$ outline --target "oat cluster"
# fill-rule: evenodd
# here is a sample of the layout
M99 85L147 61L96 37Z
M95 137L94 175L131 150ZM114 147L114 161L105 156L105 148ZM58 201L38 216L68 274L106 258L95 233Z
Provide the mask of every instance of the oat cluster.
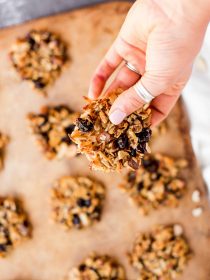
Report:
M79 177L71 176L65 176L56 181L53 189L52 190L52 209L53 219L67 228L67 229L74 228L80 229L85 228L100 220L104 201L105 197L105 190L104 186L100 183L87 177L77 176Z
M31 132L35 135L37 141L47 159L53 159L55 158L60 159L64 157L68 157L69 158L74 157L77 153L76 145L72 142L68 136L74 129L76 120L78 116L78 113L72 112L67 106L61 105L60 106L50 107L43 107L39 114L30 113L28 116L29 124Z
M25 212L21 206L21 202L17 200L9 197L0 197L0 257L5 257L9 252L9 251L15 247L23 240L30 237L31 231L31 227L29 223Z
M71 270L67 279L70 280L126 280L125 272L123 267L114 259L111 257L107 255L100 255L92 254L92 255L83 261L78 267L74 268Z
M88 103L84 108L84 112L82 114L77 120L75 129L71 135L71 139L78 145L78 150L82 153L86 155L90 162L92 169L106 171L118 171L125 167L129 167L133 169L138 169L145 154L148 150L148 145L151 135L150 125L151 113L151 109L146 106L133 113L129 116L119 125L114 125L109 121L108 114L111 107L118 94L122 93L121 89L109 94L109 97L104 99L92 100L87 99Z
M118 186L130 196L132 202L137 205L141 213L145 215L152 211L152 210L157 209L163 206L174 207L178 205L180 199L184 194L186 190L186 185L184 181L179 178L179 174L183 168L187 167L187 161L183 159L176 160L170 157L162 155L163 154L147 154L142 161L141 167L136 171L131 171L127 173L122 184Z
M176 279L179 274L183 271L191 255L188 243L187 242L183 235L183 231L181 225L171 225L169 226L159 226L150 232L142 233L138 236L133 246L132 252L129 254L130 262L135 268L139 270L139 276L138 280L172 280Z
M0 171L3 167L4 161L4 156L5 148L7 144L9 139L8 138L8 137L0 132Z
M31 81L36 89L43 91L47 86L52 84L60 74L64 65L67 60L67 50L66 46L57 35L48 31L42 30L31 30L25 37L17 39L16 43L12 47L10 53L10 57L12 61L13 65L21 77L22 79Z

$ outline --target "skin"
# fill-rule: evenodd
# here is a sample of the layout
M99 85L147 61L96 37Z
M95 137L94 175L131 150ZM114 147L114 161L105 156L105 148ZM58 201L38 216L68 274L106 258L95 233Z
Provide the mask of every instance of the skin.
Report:
M131 8L116 39L96 69L91 80L88 94L90 98L95 99L99 97L104 96L113 89L121 87L124 91L115 101L110 111L109 118L114 124L118 124L127 116L141 107L144 103L134 90L133 85L137 83L141 80L142 85L155 97L151 103L152 113L152 125L157 124L167 116L175 104L188 80L191 74L193 63L201 47L208 24L210 20L210 7L209 0L178 0L174 1L168 0L137 0ZM102 92L108 79L119 66L121 66L114 80L102 96ZM125 61L130 62L139 72L142 76L135 73L128 69L125 65Z

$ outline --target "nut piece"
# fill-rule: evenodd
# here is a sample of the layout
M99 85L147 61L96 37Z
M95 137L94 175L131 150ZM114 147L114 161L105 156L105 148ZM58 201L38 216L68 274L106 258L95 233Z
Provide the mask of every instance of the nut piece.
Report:
M28 221L26 214L21 206L21 202L16 199L8 197L0 197L0 257L5 257L8 253L9 251L15 247L23 240L30 237L31 233L31 226Z
M70 271L67 279L70 280L120 280L124 280L126 279L125 272L124 268L117 261L111 257L107 255L102 255L92 254L82 262L79 266L72 269Z
M3 168L4 160L4 154L5 148L9 140L9 138L5 135L0 132L0 170L4 169Z
M52 191L51 200L52 198L52 210L53 218L56 222L60 223L65 226L66 229L74 228L81 229L87 227L100 220L103 204L105 197L105 190L104 186L100 183L87 177L79 177L67 176L61 178L56 182Z
M132 202L139 207L140 212L144 215L149 214L153 209L158 209L163 206L174 207L178 205L180 199L184 194L186 190L186 185L184 181L178 178L178 175L181 169L187 166L186 160L174 160L173 158L169 157L159 154L149 154L151 155L146 155L142 161L141 167L136 171L131 171L126 175L123 183L119 186L123 191L127 192L130 197Z
M42 149L46 157L50 160L55 158L60 159L64 157L74 157L77 153L76 145L69 139L68 135L74 130L75 124L78 114L73 112L66 106L60 105L61 106L49 107L43 107L40 114L31 113L28 115L29 125L31 129L31 132L35 135L37 142Z
M135 241L132 252L129 254L129 258L132 265L140 271L139 280L146 280L150 279L154 280L163 279L171 280L176 279L179 274L183 271L187 263L191 256L191 254L188 243L181 233L177 235L172 224L168 226L160 226L156 227L153 231L139 234L139 235Z
M67 58L67 50L66 46L60 39L57 35L48 31L44 30L31 30L25 37L17 39L16 43L12 47L10 54L11 61L23 80L28 80L32 82L34 87L40 91L43 92L46 87L54 82L55 80L60 74L64 65L68 59Z
M151 109L149 109L147 105L137 111L126 118L121 124L117 125L112 124L109 120L108 115L111 106L116 98L123 90L119 89L109 94L109 98L99 99L94 101L87 98L88 104L84 107L84 111L81 116L77 120L76 126L70 138L78 145L78 150L82 153L86 155L91 164L91 168L96 170L109 171L121 170L124 167L129 167L133 169L138 169L144 154L149 150L148 145L151 135L150 125L151 113Z

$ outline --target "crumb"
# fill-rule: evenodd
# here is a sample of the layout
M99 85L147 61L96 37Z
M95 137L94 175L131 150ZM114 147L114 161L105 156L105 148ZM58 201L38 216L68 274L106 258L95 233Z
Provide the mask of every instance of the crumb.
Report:
M192 201L195 203L199 203L201 200L201 194L199 190L197 189L193 191L192 196Z
M192 215L195 217L200 217L201 216L203 212L203 208L201 207L196 207L198 208L194 208L192 211Z

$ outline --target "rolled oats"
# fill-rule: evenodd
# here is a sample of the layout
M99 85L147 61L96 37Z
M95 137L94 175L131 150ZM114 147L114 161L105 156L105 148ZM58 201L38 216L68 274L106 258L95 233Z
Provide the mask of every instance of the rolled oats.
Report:
M87 227L100 220L104 201L105 197L105 190L104 186L100 183L87 177L79 176L67 176L61 178L56 182L52 191L52 209L53 219L57 222L63 224L67 229L74 228L80 229Z
M99 99L94 101L87 98L88 104L84 107L84 111L81 116L77 120L75 129L71 135L71 139L78 145L78 150L82 153L86 155L90 162L92 168L96 170L111 171L120 170L124 167L129 167L133 169L138 169L142 159L147 151L149 151L148 145L151 135L150 125L151 111L147 105L128 116L120 125L115 125L110 122L108 115L110 108L117 96L123 91L119 89L109 94L109 98Z
M124 268L114 259L111 257L107 255L102 255L92 254L82 262L79 266L72 269L70 271L67 279L70 280L120 280L124 280L126 279L125 272Z
M7 144L9 139L8 138L8 137L0 132L0 171L3 167L4 161L4 156L5 148Z
M177 229L172 225L167 226L159 226L150 232L141 233L137 238L134 243L132 251L129 255L130 262L135 268L139 270L139 276L138 280L171 280L176 279L179 274L183 271L187 263L191 256L190 249L188 243L181 232L179 230L179 234L176 234Z
M75 123L79 113L72 112L67 106L61 105L60 106L50 107L44 107L41 109L41 113L37 114L31 113L28 116L29 124L31 131L35 136L38 143L42 149L46 157L51 160L55 158L60 159L64 157L74 157L77 153L76 145L69 139L68 134L72 132L75 126Z
M30 237L31 233L31 227L28 221L26 214L21 206L21 202L16 199L8 197L0 197L0 257L5 257L8 253L9 251L15 247L23 240Z
M181 169L187 166L186 160L176 160L170 157L162 155L157 153L158 154L147 154L142 161L141 167L136 171L131 171L126 175L123 183L118 186L124 191L127 192L130 197L132 202L139 207L140 212L145 215L155 209L165 206L174 207L178 205L179 200L184 194L186 189L186 185L184 181L178 177L179 173Z
M64 65L68 59L67 58L67 50L66 46L57 35L48 31L44 30L31 30L25 37L17 39L15 43L12 47L10 53L10 57L15 68L20 75L23 80L28 80L32 82L35 88L39 90L44 93L45 88L49 85L51 85L60 74Z

